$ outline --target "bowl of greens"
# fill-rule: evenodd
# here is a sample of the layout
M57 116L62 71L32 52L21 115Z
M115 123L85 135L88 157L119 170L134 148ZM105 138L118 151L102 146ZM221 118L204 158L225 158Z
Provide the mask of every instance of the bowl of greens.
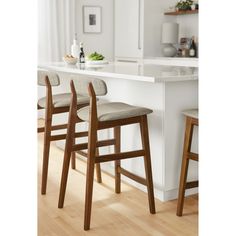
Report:
M106 58L103 55L96 52L95 52L93 53L92 53L87 57L86 62L87 64L94 65L106 64L109 62L103 59Z

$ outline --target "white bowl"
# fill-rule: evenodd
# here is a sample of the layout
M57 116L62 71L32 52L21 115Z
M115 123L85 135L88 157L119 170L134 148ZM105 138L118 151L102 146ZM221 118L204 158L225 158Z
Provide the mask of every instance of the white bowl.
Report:
M108 64L108 61L106 60L86 60L86 64L91 65L99 65Z
M66 63L71 65L75 65L77 63L78 59L79 58L76 58L72 57L74 58L67 57L63 57L63 61Z

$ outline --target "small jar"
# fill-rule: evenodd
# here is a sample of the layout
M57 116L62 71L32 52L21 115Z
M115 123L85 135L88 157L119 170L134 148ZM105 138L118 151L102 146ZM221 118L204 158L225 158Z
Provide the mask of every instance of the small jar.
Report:
M195 10L196 9L196 5L194 4L191 5L191 10Z
M182 50L182 57L189 57L189 49L186 48Z

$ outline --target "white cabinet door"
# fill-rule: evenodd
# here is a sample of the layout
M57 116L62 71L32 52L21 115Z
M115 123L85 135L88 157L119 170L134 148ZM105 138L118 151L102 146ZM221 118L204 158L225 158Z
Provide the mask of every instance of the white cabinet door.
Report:
M142 0L115 0L115 57L132 57L141 58L143 54L143 48L142 43L143 45L142 28L142 18L143 14L142 7Z

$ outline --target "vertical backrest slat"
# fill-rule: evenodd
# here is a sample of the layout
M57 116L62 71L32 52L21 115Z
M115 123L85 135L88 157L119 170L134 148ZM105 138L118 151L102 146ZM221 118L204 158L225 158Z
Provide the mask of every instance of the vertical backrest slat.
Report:
M42 70L38 70L38 76L37 74L38 78L37 77L38 81L38 85L42 86L46 86L45 79L46 75L48 76L50 84L52 85L50 86L56 86L60 85L60 81L59 77L56 73L49 71Z

